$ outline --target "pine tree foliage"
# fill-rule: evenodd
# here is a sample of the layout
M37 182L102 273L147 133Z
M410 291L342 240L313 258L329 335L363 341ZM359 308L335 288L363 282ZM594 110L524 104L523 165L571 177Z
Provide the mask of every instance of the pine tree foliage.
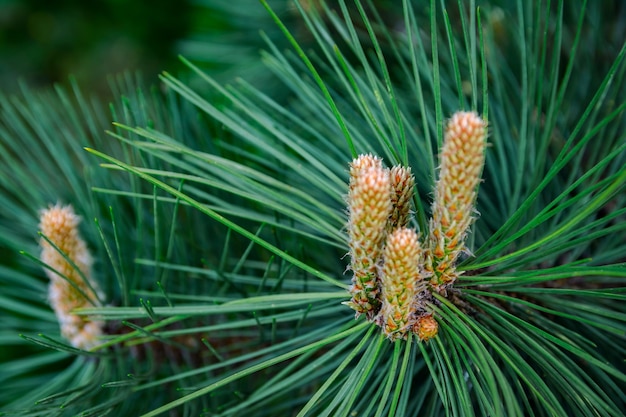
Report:
M525 1L509 2L398 2L397 10L385 11L365 1L311 2L295 3L303 26L297 33L283 25L283 16L261 1L291 46L279 49L269 37L261 59L283 86L277 99L249 79L225 86L187 59L194 83L163 73L161 90L142 90L134 80L121 78L112 84L116 99L108 109L86 99L76 86L44 94L24 89L21 97L0 97L0 220L2 339L0 406L10 414L36 415L379 416L529 416L621 416L626 408L626 294L626 124L624 28L604 21L622 7L604 2ZM390 341L377 327L342 303L350 299L346 197L349 189L349 163L360 154L378 155L389 166L410 166L416 182L413 228L426 237L445 122L457 110L476 111L487 122L489 136L474 222L466 242L468 252L456 267L461 273L448 292L433 292L432 314L438 325L438 335L421 343L415 336ZM38 254L38 211L58 202L71 205L82 218L81 231L94 256L94 276L105 294L103 306L74 310L77 315L106 321L103 343L88 351L74 348L60 336L58 323L46 300L46 279ZM302 47L303 32L315 47Z

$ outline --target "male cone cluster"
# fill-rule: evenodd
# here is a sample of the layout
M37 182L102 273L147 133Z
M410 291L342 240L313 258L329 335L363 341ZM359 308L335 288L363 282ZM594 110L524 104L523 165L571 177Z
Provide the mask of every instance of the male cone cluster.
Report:
M72 346L81 349L88 349L96 345L99 337L102 333L103 322L90 321L71 312L75 309L100 305L98 299L102 298L96 284L91 275L91 268L92 260L86 244L79 234L78 227L81 218L75 214L72 206L62 206L58 204L40 212L40 231L48 240L42 238L40 242L41 250L41 260L50 268L45 271L50 280L49 287L49 301L59 321L62 336L66 338Z
M409 167L395 166L390 169L384 167L381 159L371 155L360 155L350 164L350 180L348 196L350 266L353 276L350 291L352 298L346 304L356 311L357 316L363 314L381 327L384 334L391 340L405 339L411 331L423 342L436 336L439 325L428 307L429 291L443 293L453 284L461 272L455 269L460 253L467 252L465 241L469 227L473 221L477 187L484 163L484 151L486 144L486 124L475 112L457 112L448 122L440 157L439 178L436 184L428 237L421 243L417 232L409 227L415 180Z

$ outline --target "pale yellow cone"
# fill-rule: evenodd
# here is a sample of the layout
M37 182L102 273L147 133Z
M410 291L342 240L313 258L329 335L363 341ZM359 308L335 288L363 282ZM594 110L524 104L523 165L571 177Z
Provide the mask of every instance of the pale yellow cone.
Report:
M400 338L404 339L412 328L418 292L424 290L426 283L421 278L422 250L415 230L407 228L398 228L387 236L384 252L381 278L382 288L382 306L379 321L384 334L392 340Z
M99 337L102 333L103 322L90 321L82 316L73 314L72 309L97 306L100 294L96 284L92 279L91 270L92 260L86 244L79 234L78 227L81 218L75 214L72 206L62 206L58 204L40 212L40 231L58 247L59 251L43 238L40 240L41 252L41 260L57 272L45 269L45 271L50 280L48 297L51 305L59 321L62 335L75 347L82 349L88 349L96 345ZM59 250L65 254L75 264L76 268L66 260Z
M350 172L351 176L350 181L348 199L348 209L349 215L348 232L351 262L350 267L353 273L351 290L352 298L347 304L359 314L365 314L371 321L380 309L378 267L386 234L387 223L392 210L391 193L391 185L389 171L382 166L381 160L370 155L362 155L352 162Z
M477 190L484 164L484 156L486 144L486 123L475 112L456 112L448 122L440 157L439 179L436 184L433 204L427 255L425 266L431 277L431 284L436 290L440 290L453 283L459 275L455 265L460 254L466 250L465 241L469 227L474 219L475 205Z

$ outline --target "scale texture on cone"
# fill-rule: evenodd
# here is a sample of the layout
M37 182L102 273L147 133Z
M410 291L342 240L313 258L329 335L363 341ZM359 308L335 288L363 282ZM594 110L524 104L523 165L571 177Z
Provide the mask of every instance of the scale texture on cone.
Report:
M350 267L353 273L352 285L350 291L353 297L347 304L359 314L365 314L371 321L380 309L378 267L386 234L387 223L392 211L391 186L389 170L383 167L381 159L368 155L362 155L351 163L348 202L349 221L348 230L351 263Z
M465 241L468 229L474 219L476 194L484 163L484 154L486 143L486 122L474 112L456 112L448 122L440 157L439 178L435 187L435 194L432 210L427 260L425 265L428 272L432 274L431 283L437 290L454 282L459 274L456 270L455 265L459 255L466 250Z
M382 269L382 305L380 321L384 334L392 340L406 337L407 332L412 326L417 294L424 289L426 284L421 280L420 269L422 252L415 229L401 228L396 230L388 236L384 252L384 261Z

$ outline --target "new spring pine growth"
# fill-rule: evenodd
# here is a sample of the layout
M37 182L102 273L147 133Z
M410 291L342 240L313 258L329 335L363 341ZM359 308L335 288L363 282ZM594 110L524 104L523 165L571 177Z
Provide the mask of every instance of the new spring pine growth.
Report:
M367 318L372 320L380 309L378 267L386 234L387 223L393 209L391 197L391 183L389 171L383 167L381 159L368 155L361 155L352 162L350 169L350 180L348 198L348 209L349 219L348 228L350 255L351 260L350 267L353 273L351 290L352 298L347 304L359 314L366 314Z
M423 315L416 319L413 328L413 332L418 336L419 340L425 342L433 338L437 335L439 326L437 322L432 313Z
M52 307L59 321L62 335L76 348L87 349L94 346L102 332L102 323L89 321L82 317L71 313L73 309L98 305L98 289L91 276L92 259L85 242L79 235L78 228L80 217L75 214L72 206L62 206L57 204L41 211L39 226L42 234L48 238L57 248L42 238L40 244L42 249L41 260L55 271L47 269L45 271L50 280L48 297ZM71 259L71 264L66 258Z
M431 283L437 290L455 281L459 274L454 267L459 255L466 250L465 241L468 229L474 219L473 215L477 189L484 163L484 152L486 144L486 123L475 112L456 112L448 122L440 157L440 167L439 178L436 184L430 224L429 249L426 264L426 270L432 274Z
M426 286L425 281L421 279L422 251L415 230L406 228L398 228L388 235L384 249L381 279L382 295L382 306L378 320L385 335L392 340L406 337L408 331L412 330L418 293L424 290Z
M411 168L398 165L390 168L390 176L392 188L391 198L392 200L393 210L388 223L388 232L392 232L395 229L408 226L411 218L411 203L414 193L415 179L411 172Z

